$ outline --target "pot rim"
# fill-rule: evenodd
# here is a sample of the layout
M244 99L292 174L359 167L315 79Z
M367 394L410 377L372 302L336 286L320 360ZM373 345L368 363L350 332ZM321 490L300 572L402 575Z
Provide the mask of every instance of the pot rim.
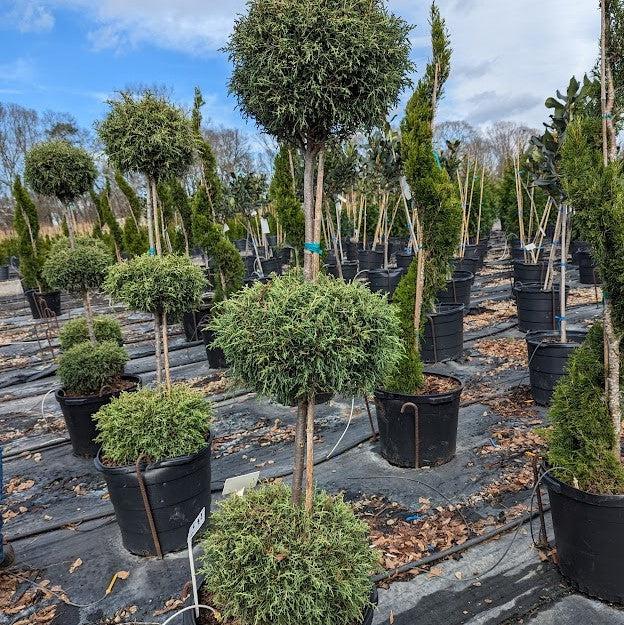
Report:
M578 347L583 341L588 334L588 330L578 329L580 330L570 329L567 332L568 338L579 339L578 341L570 340L564 343L545 343L540 345L542 339L550 337L559 337L560 335L559 331L545 330L532 330L526 333L525 337L527 344L540 348L557 347Z
M74 403L82 403L107 398L117 392L125 392L123 391L112 391L99 395L89 395L73 396L69 397L64 394L64 388L60 388L55 391L55 397L60 404L61 401L69 404ZM131 374L123 374L120 379L138 382L136 383L139 388L142 384L142 379L140 376Z
M619 508L624 508L624 495L600 495L587 492L576 488L558 479L550 473L542 475L542 482L546 484L547 488L551 489L558 494L569 498L584 504L598 507ZM541 466L542 471L548 470L548 466L544 461Z
M513 291L517 292L534 293L542 293L546 295L550 295L552 293L560 293L560 288L558 284L553 284L552 290L544 291L542 287L542 283L538 282L524 282L516 281L513 287ZM569 291L569 287L566 287L566 291Z
M213 437L211 431L209 431L206 438L206 445L200 450L193 454L171 458L151 463L141 465L143 475L152 470L188 464L195 460L207 454L210 455ZM104 465L99 457L103 449L100 447L94 460L96 470L104 474L115 475L119 475L131 473L135 473L136 469L135 465L127 465L119 467L109 467Z
M426 316L429 318L434 318L452 315L458 312L463 312L466 306L462 303L456 304L442 304L438 303L437 306L438 310L427 313Z
M448 280L447 279L447 284L453 282L467 282L471 280L475 277L474 273L467 270L458 270L453 271L452 277Z
M451 399L463 392L464 388L464 383L458 378L454 376L436 373L429 371L424 371L425 375L452 380L459 384L458 388L440 393L435 393L416 395L406 394L393 391L389 391L385 389L376 389L374 395L391 399L402 399L406 402L418 403L419 399L421 403L426 403L427 400L434 399L447 398Z

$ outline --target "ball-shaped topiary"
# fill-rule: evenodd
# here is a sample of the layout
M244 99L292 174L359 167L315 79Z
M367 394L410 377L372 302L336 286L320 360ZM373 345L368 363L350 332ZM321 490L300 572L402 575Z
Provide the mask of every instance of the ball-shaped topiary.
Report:
M42 195L57 197L64 204L70 203L91 189L96 178L97 174L91 155L84 149L73 145L66 141L58 140L37 144L26 154L24 174L25 179L33 191Z
M63 388L66 395L81 396L95 395L111 390L109 386L123 375L125 365L128 360L128 355L124 348L112 341L107 341L102 343L93 344L89 342L84 342L73 346L61 355L57 372Z
M374 391L387 372L393 368L402 354L398 319L394 310L385 299L359 284L349 284L328 276L320 276L315 283L305 282L300 271L293 271L266 284L259 284L235 294L231 299L218 305L211 326L216 335L215 344L222 348L234 374L250 388L283 404L289 405L320 393L343 393L349 395L361 395Z
M94 418L99 432L96 440L102 444L102 457L118 465L132 464L142 455L148 460L153 462L196 453L205 447L213 414L212 406L201 393L185 385L176 384L168 391L161 389L143 389L135 393L123 393L98 411Z
M66 351L75 345L89 341L89 337L87 321L84 317L77 317L66 322L61 329L59 333L60 346L62 351ZM101 343L107 341L112 341L119 345L123 345L123 337L121 327L118 321L112 317L104 316L98 316L93 319L93 325L96 342Z
M112 164L123 173L134 172L143 174L156 181L169 177L175 177L184 174L192 163L195 145L195 139L191 123L184 111L170 103L164 98L147 90L141 97L136 97L129 93L121 93L119 99L109 101L110 110L107 116L98 126L97 130L108 157Z
M120 263L111 267L103 287L112 298L127 305L130 309L159 315L166 314L171 320L180 319L185 312L196 309L200 306L202 297L206 284L206 280L202 270L187 257L174 255L160 256L143 255L126 262Z
M101 240L90 237L80 237L76 241L75 247L71 247L68 240L63 238L52 245L43 268L43 277L52 288L66 291L70 293L83 293L98 289L104 281L109 267L114 263L114 259L109 249Z
M316 492L311 513L291 503L289 489L283 485L275 484L248 491L241 497L231 497L220 502L218 510L211 515L209 529L203 541L202 572L216 606L225 618L247 625L353 625L362 621L363 612L369 604L371 589L370 575L376 570L377 556L368 541L366 524L356 518L351 508L340 498Z

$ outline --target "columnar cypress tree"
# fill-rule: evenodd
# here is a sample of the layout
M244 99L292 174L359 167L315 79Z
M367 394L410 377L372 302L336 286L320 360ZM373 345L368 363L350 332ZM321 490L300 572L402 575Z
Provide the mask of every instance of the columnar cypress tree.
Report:
M128 215L125 220L123 230L123 249L131 256L138 256L148 251L148 238L146 228L142 225L144 217L145 209L144 203L120 172L116 170L115 175L115 183L125 197L129 205L130 210Z
M434 305L437 292L444 286L450 271L450 262L459 243L462 214L455 187L438 161L433 149L433 127L436 108L450 71L451 51L445 24L435 3L431 7L431 35L433 56L407 105L405 118L402 123L402 155L406 179L410 186L419 224L421 249L397 288L394 299L400 310L406 349L406 355L388 385L390 389L409 394L417 392L424 382L420 354L420 327L423 322L423 313L429 312Z
M110 182L107 178L105 186L100 193L98 197L98 201L100 209L100 214L103 222L108 228L114 247L116 257L119 263L122 259L121 253L123 249L123 233L115 216L110 205Z

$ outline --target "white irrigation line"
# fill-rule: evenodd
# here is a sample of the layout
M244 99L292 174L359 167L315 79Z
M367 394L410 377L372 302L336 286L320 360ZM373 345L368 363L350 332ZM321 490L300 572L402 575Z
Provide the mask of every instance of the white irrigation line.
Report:
M196 608L203 609L211 611L214 615L218 614L216 610L210 606L205 605L201 604L193 604L183 608L172 615L163 622L162 625L167 625L172 622L175 618L183 613Z
M342 441L348 430L350 426L353 417L355 397L353 397L352 400L350 413L348 421L346 427L344 431L335 445L332 449L327 455L325 459L326 461L330 458Z
M56 389L50 389L44 396L41 402L41 411L42 419L46 418L44 411L44 405L47 398L50 394L51 393L55 392Z

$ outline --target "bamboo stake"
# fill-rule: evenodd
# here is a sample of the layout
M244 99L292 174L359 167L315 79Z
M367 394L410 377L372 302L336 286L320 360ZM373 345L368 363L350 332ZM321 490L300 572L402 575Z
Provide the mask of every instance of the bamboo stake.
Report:
M567 343L567 338L566 302L566 259L565 250L567 249L566 244L566 235L568 215L568 210L567 205L564 204L562 208L564 212L561 221L561 248L560 279L560 335L561 343Z
M305 506L306 511L312 512L314 493L314 432L315 402L313 394L307 401L306 436L306 483Z
M477 246L480 242L480 236L482 215L482 211L484 190L485 165L483 164L482 169L479 205L477 227L476 242Z

